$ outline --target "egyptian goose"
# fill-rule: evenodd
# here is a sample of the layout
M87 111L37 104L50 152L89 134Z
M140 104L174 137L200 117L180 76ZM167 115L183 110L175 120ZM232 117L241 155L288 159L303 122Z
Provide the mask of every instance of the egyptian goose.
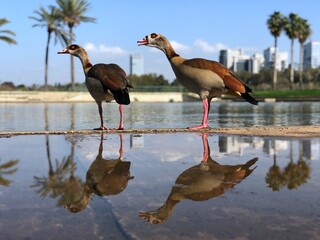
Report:
M86 181L83 188L83 191L80 198L75 201L64 205L69 211L74 213L79 212L86 208L92 198L93 194L100 196L105 196L116 195L120 193L125 190L130 179L131 181L134 177L130 175L130 171L131 161L123 161L123 133L118 136L120 137L119 158L113 159L107 159L102 157L103 149L103 135L101 135L99 148L96 158L92 163L87 171L86 176Z
M235 76L233 72L228 69L218 62L200 58L188 59L183 58L176 53L168 40L163 36L157 33L153 33L138 41L139 46L143 45L157 48L165 53L178 80L185 87L190 91L199 95L203 103L204 112L203 115L202 125L190 128L191 129L209 128L208 121L208 116L210 109L210 103L212 98L226 94L240 96L250 103L256 105L259 103L251 96L248 94L252 91L246 84Z
M182 200L187 199L194 201L204 201L223 195L227 190L231 189L247 177L254 171L256 167L250 168L256 163L259 158L254 158L243 164L235 165L222 165L213 160L210 155L210 149L207 138L207 134L203 132L202 137L204 150L203 154L203 158L200 164L191 167L180 174L176 180L166 201L161 207L154 211L140 212L138 216L153 224L160 224L167 220L173 211L175 206Z
M70 54L74 56L79 58L82 64L84 72L86 77L85 81L87 89L96 102L97 103L100 117L101 125L99 128L95 128L95 130L107 130L108 128L104 125L102 113L102 101L110 102L114 99L119 105L120 119L118 130L124 130L123 115L123 109L122 104L126 105L130 104L130 100L128 88L132 87L128 81L126 74L122 68L115 64L98 64L92 65L89 59L87 52L83 48L78 45L72 44L61 51L57 54Z

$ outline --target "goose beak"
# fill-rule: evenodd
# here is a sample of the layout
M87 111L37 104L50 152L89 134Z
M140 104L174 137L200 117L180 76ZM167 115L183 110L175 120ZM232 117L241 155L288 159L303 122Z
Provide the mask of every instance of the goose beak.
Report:
M61 51L57 52L57 54L65 54L69 53L68 49L66 48Z
M144 38L144 39L137 41L138 45L139 46L148 45L148 41L147 38Z

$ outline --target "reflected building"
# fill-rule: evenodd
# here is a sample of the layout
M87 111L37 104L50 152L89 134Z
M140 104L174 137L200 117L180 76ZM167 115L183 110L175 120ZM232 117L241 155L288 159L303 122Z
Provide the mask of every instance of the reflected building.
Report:
M144 136L141 134L131 134L130 137L130 148L138 149L142 149L144 146Z
M262 148L264 153L270 155L277 155L281 153L287 155L288 155L293 151L297 155L302 157L306 160L320 160L320 139L308 140L309 139L295 141L264 138L258 137L254 137L246 138L242 137L226 136L221 135L218 139L219 152L222 153L232 154L234 153L242 155L245 150L245 148L252 147L256 149Z
M228 154L232 153L236 153L240 155L242 155L244 151L245 148L250 147L258 148L262 146L263 146L263 139L250 137L251 138L236 138L233 136L224 136L220 135L218 140L219 150L220 153L228 153Z

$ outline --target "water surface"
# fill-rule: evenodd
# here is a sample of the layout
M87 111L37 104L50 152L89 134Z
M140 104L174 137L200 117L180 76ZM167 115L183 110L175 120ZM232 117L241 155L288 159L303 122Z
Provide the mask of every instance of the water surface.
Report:
M211 135L192 133L181 133L177 134L157 134L135 135L130 134L56 135L16 136L8 138L0 138L1 153L0 158L0 225L1 239L174 239L318 239L320 232L320 184L319 139L282 139Z
M97 106L94 102L90 103L33 103L29 104L13 103L0 103L0 131L28 131L51 130L90 129L98 127L100 123ZM261 102L257 107L244 102L227 102L212 102L209 118L210 127L240 127L282 125L320 125L320 102L291 102L267 103ZM155 128L183 128L201 124L203 111L202 102L198 102L174 103L133 103L128 106L124 106L124 114L125 128L130 129ZM118 105L114 103L103 104L105 124L112 129L118 127L119 121L119 116Z

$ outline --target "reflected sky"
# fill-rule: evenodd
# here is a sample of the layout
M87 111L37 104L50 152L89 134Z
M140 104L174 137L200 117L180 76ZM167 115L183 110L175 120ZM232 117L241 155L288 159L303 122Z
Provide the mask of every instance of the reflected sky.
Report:
M100 123L98 112L96 104L92 103L38 103L24 104L14 103L0 103L0 131L38 131L48 129L49 130L92 129L97 127ZM258 107L242 102L227 102L212 102L209 120L211 127L248 127L258 125L264 126L275 125L320 125L320 102L293 102L267 103L261 102ZM185 103L133 103L129 106L124 106L124 114L125 128L130 129L155 128L183 128L200 124L202 119L203 111L201 102L187 102ZM108 127L115 128L118 126L119 116L118 105L114 103L103 104L104 114L104 118Z
M154 134L136 135L132 134L58 135L16 136L8 138L0 138L0 179L7 179L7 184L0 183L0 232L3 239L64 239L68 238L81 239L255 239L315 239L319 236L320 214L320 184L319 139L283 139L233 136L205 135L194 133L180 133L178 134Z

